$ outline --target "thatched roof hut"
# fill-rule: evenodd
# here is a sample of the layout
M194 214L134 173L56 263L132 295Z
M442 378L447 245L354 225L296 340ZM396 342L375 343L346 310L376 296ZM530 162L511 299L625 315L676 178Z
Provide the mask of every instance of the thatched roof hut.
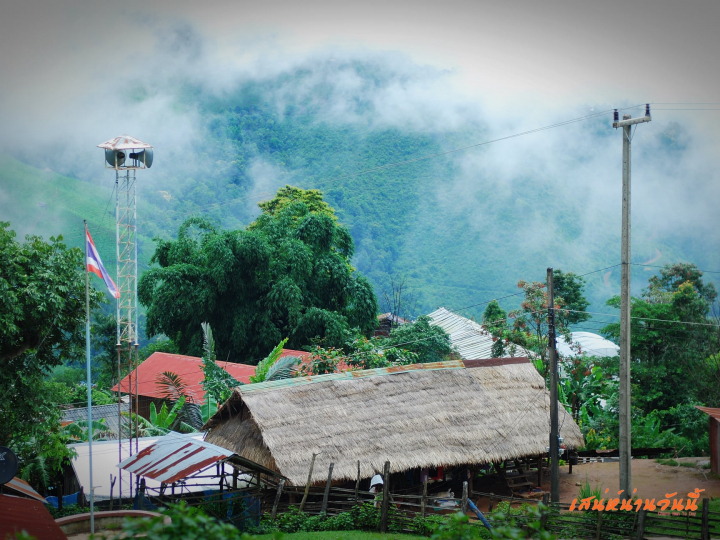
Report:
M357 475L357 460L361 462L361 476L368 477L382 469L385 461L391 461L391 473L422 467L482 464L493 461L545 453L549 436L549 395L542 378L526 357L448 362L349 372L282 380L241 386L208 423L209 432L206 440L280 473L294 485L306 483L312 453L319 453L313 475L313 482L324 480L330 462L334 463L333 479L354 479ZM569 447L583 446L583 438L579 428L560 406L561 435Z

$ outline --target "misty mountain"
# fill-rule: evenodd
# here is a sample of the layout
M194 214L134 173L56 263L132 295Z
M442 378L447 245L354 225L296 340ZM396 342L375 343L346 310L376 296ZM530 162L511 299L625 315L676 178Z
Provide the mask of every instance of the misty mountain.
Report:
M453 91L449 74L391 55L325 55L313 56L281 68L240 74L220 87L176 73L130 81L114 96L119 106L153 116L152 128L140 133L127 123L128 133L155 145L155 163L151 171L138 171L142 269L153 250L151 237L174 237L182 220L200 212L224 227L244 227L258 214L257 202L271 197L277 188L286 184L321 189L355 239L354 265L371 280L381 301L392 276L404 276L416 302L412 315L420 315L441 306L463 310L464 315L480 316L488 299L515 293L517 280L543 280L548 266L587 275L589 297L594 311L606 311L604 300L619 292L620 221L620 133L610 128L611 114L556 129L451 153L443 153L557 121L548 112L507 117ZM680 260L694 262L701 268L720 269L717 232L712 225L713 172L703 168L697 157L703 150L681 125L656 120L635 132L633 250L635 262L657 265ZM74 152L65 146L60 160L44 152L18 151L0 161L0 207L21 233L65 234L70 243L80 244L77 221L86 216L99 231L101 256L114 260L114 175L102 170L100 151L87 148ZM633 281L638 292L657 268L634 267ZM585 116L591 112L571 110L562 119ZM518 296L500 302L506 307L516 307Z

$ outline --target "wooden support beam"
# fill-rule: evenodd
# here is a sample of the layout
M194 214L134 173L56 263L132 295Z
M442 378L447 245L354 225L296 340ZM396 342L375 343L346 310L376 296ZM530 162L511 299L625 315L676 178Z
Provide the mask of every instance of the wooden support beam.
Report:
M280 500L283 489L285 483L285 479L281 479L278 485L278 487L271 513L271 521L274 521L276 517L278 505Z
M329 466L329 470L326 485L322 503L321 512L322 514L326 513L329 496L330 489L331 485L333 468L334 468L334 463L331 462Z
M383 482L384 480L383 491L383 495L381 512L380 529L379 533L387 533L387 527L389 504L389 476L390 462L386 460L384 467Z

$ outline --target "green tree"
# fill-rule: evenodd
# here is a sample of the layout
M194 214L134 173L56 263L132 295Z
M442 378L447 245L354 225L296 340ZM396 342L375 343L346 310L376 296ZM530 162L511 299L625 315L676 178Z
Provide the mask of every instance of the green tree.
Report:
M415 322L394 327L391 332L389 337L379 339L379 346L386 348L394 348L413 353L417 356L416 363L439 362L453 358L454 351L448 334L440 327L430 324L431 319L426 316L421 316Z
M547 323L548 303L548 297L545 283L520 281L517 286L524 290L524 298L519 309L511 311L508 316L514 320L509 336L509 340L533 352L538 356L541 376L547 378L549 371L548 344L549 340L549 328ZM556 337L564 336L570 342L570 333L564 319L558 316L555 320ZM554 301L556 314L566 305L562 297L556 297Z
M36 236L27 236L24 243L17 242L8 222L0 222L0 419L0 444L16 450L21 464L21 475L40 488L48 484L69 456L60 427L61 412L56 403L52 383L45 381L50 369L63 363L64 359L75 359L84 357L85 293L85 274L82 252L78 249L68 249L59 237L51 237L49 243ZM91 288L90 309L97 309L104 295Z
M564 309L558 312L557 316L565 327L574 324L586 321L590 318L590 314L580 312L585 311L590 304L584 296L585 279L571 272L565 273L559 269L553 269L553 290L555 298L561 298Z
M713 358L720 350L720 331L715 320L710 317L712 303L717 296L714 286L703 282L701 272L692 264L665 265L658 276L650 278L648 287L639 298L631 298L631 349L633 362L631 372L633 417L644 422L650 435L673 429L676 436L690 441L684 452L698 453L703 447L695 443L703 440L706 429L695 417L688 417L688 410L698 405L720 406L720 394L716 382L719 378ZM603 334L617 341L620 333L620 323L613 323L603 327ZM607 304L619 309L620 297L612 297Z
M200 355L202 348L201 322L210 322L216 334L218 356L234 361L255 364L284 337L289 337L288 346L296 349L307 345L317 337L325 339L329 345L342 345L347 329L358 328L367 336L376 326L377 301L369 282L349 264L355 247L350 234L327 209L312 211L316 207L298 199L286 200L281 194L273 201L269 201L261 215L247 230L221 231L202 218L190 218L180 227L177 239L172 241L159 240L151 262L157 264L141 277L139 285L140 300L147 308L147 332L151 335L162 333L173 337L182 353Z
M492 300L487 306L482 317L482 323L486 330L490 332L493 338L492 354L494 358L499 358L505 356L506 346L509 345L510 331L507 322L507 312L501 308L497 300Z

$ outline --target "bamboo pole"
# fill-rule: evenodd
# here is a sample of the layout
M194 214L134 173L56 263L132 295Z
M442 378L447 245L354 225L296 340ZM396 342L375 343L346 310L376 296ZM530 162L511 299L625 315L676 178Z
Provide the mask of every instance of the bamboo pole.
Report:
M299 510L302 511L306 502L310 488L312 475L314 467L315 460L318 454L317 453L313 453L307 481L303 498L300 505Z

